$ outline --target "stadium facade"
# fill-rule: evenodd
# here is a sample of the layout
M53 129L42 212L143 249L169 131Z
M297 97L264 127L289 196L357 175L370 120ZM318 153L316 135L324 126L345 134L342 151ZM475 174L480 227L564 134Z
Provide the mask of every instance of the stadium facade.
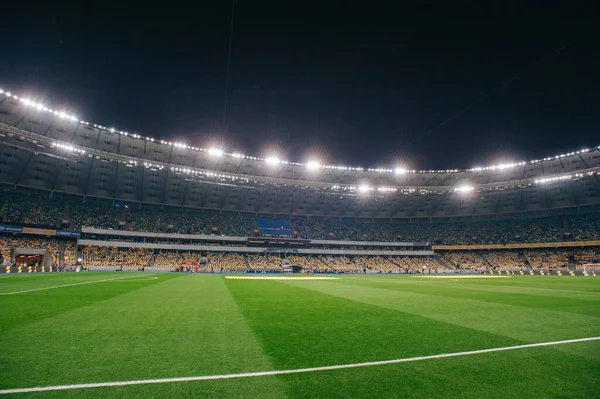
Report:
M5 228L56 228L54 235L78 237L77 248L111 246L129 250L133 248L185 252L201 251L203 259L211 252L256 254L277 248L282 253L293 249L295 254L339 256L405 256L416 255L415 247L423 246L421 256L434 257L430 242L441 251L478 249L487 250L527 248L529 244L543 244L541 248L564 248L575 242L597 253L600 200L600 146L535 160L459 170L412 170L400 165L376 168L292 162L273 157L264 158L164 141L79 120L73 116L11 93L0 91L0 182L7 203L24 202L24 210L4 210L5 233L16 234ZM286 238L286 242L262 240L263 246L251 242L256 236ZM434 264L443 267L458 266L447 257ZM198 220L182 231L182 219ZM251 221L257 217L271 227L264 228ZM39 219L28 217L42 204ZM65 245L61 244L59 260L65 261ZM108 212L93 213L103 207L119 207ZM282 221L280 230L268 220ZM153 252L148 259L149 265L157 254ZM157 224L148 223L148 219L160 219ZM570 253L568 264L576 254Z

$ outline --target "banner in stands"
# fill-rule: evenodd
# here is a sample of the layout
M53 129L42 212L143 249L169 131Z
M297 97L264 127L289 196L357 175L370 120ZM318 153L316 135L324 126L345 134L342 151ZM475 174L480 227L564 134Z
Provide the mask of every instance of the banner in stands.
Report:
M525 243L503 244L483 244L461 245L436 245L431 248L434 250L469 250L492 249L512 249L547 248L577 247L590 246L600 246L600 240L593 240L589 241L556 242L536 243Z
M78 232L69 231L61 230L57 230L56 232L56 236L75 237L80 237L82 233Z
M30 234L51 236L74 237L80 237L82 233L72 231L60 230L37 228L24 227L7 225L0 225L0 233L17 233Z
M294 249L280 249L268 248L263 252L268 253L275 253L294 254L298 254L298 250Z
M0 232L19 233L23 232L23 228L21 227L6 225L0 225Z
M55 236L56 234L56 230L46 229L36 228L32 228L24 227L21 231L25 234L31 234L44 235Z

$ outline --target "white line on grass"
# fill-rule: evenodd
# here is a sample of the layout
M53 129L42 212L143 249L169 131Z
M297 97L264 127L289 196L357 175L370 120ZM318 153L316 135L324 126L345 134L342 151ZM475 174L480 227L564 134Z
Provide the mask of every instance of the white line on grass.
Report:
M593 341L600 340L600 336L584 338L528 344L514 346L493 348L469 351L425 356L359 363L346 364L297 369L279 370L233 374L212 375L155 379L137 380L96 383L65 385L38 387L8 389L0 390L0 394L26 393L48 391L56 391L91 388L167 383L214 380L268 376L303 373L334 370L367 367L445 358L474 355L488 353L557 345Z
M32 289L19 291L14 292L0 293L0 295L12 295L25 293L37 291L47 290L65 287L81 285L95 283L111 281L116 280L139 277L146 277L146 275L137 275L133 276L119 277L116 278L97 280L82 282L62 285L46 287Z

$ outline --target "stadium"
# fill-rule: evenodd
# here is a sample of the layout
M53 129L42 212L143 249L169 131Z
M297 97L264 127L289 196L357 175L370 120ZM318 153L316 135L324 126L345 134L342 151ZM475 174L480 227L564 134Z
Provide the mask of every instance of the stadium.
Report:
M166 141L86 121L33 99L3 90L0 94L1 273L0 286L3 326L1 394L37 397L382 397L403 396L436 397L594 397L598 392L600 245L600 147L585 148L540 159L452 170L412 170L408 164L373 168L282 159L277 153L262 157Z

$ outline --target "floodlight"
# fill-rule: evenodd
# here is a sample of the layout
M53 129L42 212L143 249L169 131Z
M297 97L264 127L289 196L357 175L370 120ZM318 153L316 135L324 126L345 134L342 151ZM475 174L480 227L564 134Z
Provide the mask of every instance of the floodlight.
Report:
M208 150L209 154L213 155L214 156L218 156L216 157L223 155L223 150L218 148L212 148Z
M404 168L398 167L395 169L395 173L398 174L402 174L406 173L406 169Z
M315 170L320 168L320 163L313 161L311 161L306 164L307 169L311 170Z
M462 186L455 188L455 191L463 192L464 193L469 192L474 190L474 187L467 185L462 185Z
M268 164L275 165L279 163L281 163L280 162L279 158L275 157L267 157L265 160Z

